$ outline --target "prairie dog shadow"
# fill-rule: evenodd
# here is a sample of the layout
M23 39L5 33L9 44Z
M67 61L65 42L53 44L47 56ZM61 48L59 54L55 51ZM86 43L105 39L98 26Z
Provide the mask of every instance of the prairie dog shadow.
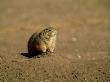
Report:
M41 56L45 56L50 54L48 53L43 53L40 52L36 53L20 53L21 55L26 57L31 58L35 57L40 58Z
M19 53L22 55L29 58L35 57L36 56L29 54L31 53Z

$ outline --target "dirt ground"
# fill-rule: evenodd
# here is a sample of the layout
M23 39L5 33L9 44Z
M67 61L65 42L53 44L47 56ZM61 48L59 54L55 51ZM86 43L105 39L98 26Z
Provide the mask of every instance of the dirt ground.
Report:
M110 1L108 0L0 0L0 82L110 82ZM29 58L25 56L21 55L21 53L27 53L27 42L31 35L35 32L39 31L48 26L52 26L56 28L57 28L58 32L56 48L55 47L55 52L50 54L50 56L45 56L38 58L37 57Z

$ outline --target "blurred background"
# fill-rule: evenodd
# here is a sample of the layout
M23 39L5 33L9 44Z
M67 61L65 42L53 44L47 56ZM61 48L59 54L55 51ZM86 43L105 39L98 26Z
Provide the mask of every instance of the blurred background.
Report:
M109 9L110 1L108 0L73 0L38 0L4 0L0 0L0 26L1 28L9 26L18 25L24 25L24 26L32 24L37 25L48 25L52 24L67 25L76 27L77 26L83 24L82 28L85 25L87 25L95 23L99 24L108 24L109 22Z

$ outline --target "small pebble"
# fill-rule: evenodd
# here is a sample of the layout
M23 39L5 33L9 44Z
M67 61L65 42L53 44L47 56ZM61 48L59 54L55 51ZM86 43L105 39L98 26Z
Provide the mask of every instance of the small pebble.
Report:
M72 36L72 41L75 42L77 41L77 38L73 37Z
M78 55L78 58L81 59L81 57L82 56Z

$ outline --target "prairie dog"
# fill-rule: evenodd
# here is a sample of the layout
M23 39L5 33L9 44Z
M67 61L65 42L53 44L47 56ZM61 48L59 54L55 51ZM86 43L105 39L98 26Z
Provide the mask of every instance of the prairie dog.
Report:
M28 52L31 53L47 52L54 52L55 47L56 43L56 39L57 31L55 28L51 27L48 27L46 28L40 32L39 33L37 32L34 33L30 38L28 42Z

